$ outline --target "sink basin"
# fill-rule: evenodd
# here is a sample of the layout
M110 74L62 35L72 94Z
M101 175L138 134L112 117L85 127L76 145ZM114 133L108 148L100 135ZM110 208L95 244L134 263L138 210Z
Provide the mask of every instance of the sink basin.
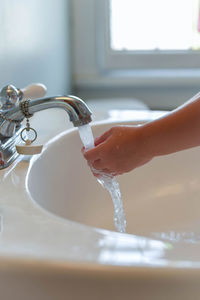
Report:
M118 177L122 195L125 213L127 218L127 232L131 234L142 235L148 237L177 242L188 242L196 243L200 242L200 169L199 165L200 157L200 148L196 148L174 154L153 159L151 162L129 173ZM72 129L52 140L48 145L40 157L34 160L30 169L27 180L27 185L31 198L45 210L63 218L89 226L115 231L113 223L113 206L109 195L97 182L91 173L89 168L81 153L82 146L77 129ZM98 136L116 123L104 123L92 127L94 136ZM134 125L137 123L127 123Z
M32 160L26 179L26 185L29 195L30 202L41 215L37 220L41 222L34 230L36 225L34 217L34 226L28 227L33 229L36 245L42 249L46 249L44 253L48 257L54 250L56 257L68 257L62 261L63 271L63 277L52 269L51 275L56 283L48 286L54 294L56 287L60 287L58 294L64 296L67 292L74 299L134 299L155 300L162 300L174 299L178 300L199 299L200 287L199 281L200 271L200 173L199 168L200 148L196 148L174 154L153 159L150 163L124 175L118 177L122 195L127 222L127 234L116 233L113 223L113 206L109 195L96 181L81 153L82 146L77 129L70 129L49 142L41 155ZM98 136L112 126L119 123L105 121L93 126L93 135ZM122 122L119 124L137 125L137 122ZM51 257L51 261L54 266L57 261ZM53 299L64 299L57 296Z

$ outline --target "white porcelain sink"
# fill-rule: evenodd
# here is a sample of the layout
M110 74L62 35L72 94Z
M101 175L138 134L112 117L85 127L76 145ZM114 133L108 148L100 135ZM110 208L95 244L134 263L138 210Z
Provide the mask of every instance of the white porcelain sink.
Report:
M200 290L200 173L199 169L200 148L193 149L164 157L157 158L148 164L129 173L118 177L120 184L128 226L128 234L114 233L112 202L107 192L103 190L91 173L81 153L81 142L76 129L70 129L59 135L46 146L42 154L32 159L30 164L20 158L10 168L2 170L0 174L1 189L0 206L0 288L3 299L28 300L63 300L67 299L80 300L119 300L123 299L161 300L199 300ZM112 120L149 120L162 116L165 112L141 111L112 111L111 119L92 126L94 135L97 136L116 123Z
M125 175L118 177L121 189L126 217L127 217L127 232L133 234L142 235L172 241L192 242L196 243L200 241L200 150L197 148L158 158L148 164L133 171ZM109 195L97 182L91 173L89 168L81 153L82 145L77 130L74 129L58 137L50 143L39 159L35 160L30 170L27 182L28 189L33 200L46 210L66 219L94 227L115 230L113 223L113 209L112 202ZM93 132L96 137L115 124L101 124L93 127Z
M81 153L81 142L76 129L70 129L52 140L40 156L32 160L26 180L29 197L24 202L24 214L17 210L20 204L16 203L15 223L18 227L18 236L26 237L18 247L25 253L33 252L44 261L49 257L46 271L50 270L52 281L48 286L49 294L38 299L49 299L49 295L54 295L52 299L65 299L66 293L70 299L85 299L89 300L98 299L133 300L131 299L166 300L172 299L181 300L199 300L200 288L200 152L198 148L155 159L146 165L118 178L119 179L128 226L128 234L121 234L114 232L112 202L107 192L103 190L91 173ZM106 121L93 127L94 136L98 136L116 123ZM39 261L33 263L43 287L46 281L46 275ZM32 269L28 269L27 281L33 282L29 275L34 273Z

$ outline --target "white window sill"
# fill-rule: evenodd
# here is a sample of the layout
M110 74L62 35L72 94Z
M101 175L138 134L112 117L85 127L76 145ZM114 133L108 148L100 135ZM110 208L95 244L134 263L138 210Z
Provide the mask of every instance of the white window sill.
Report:
M119 70L105 71L97 73L93 73L75 74L75 82L76 86L81 87L101 88L111 86L109 87L121 86L126 87L130 87L153 86L151 87L160 86L168 86L172 87L177 86L192 87L200 85L200 69L183 69L175 70L171 69L167 70L157 70Z

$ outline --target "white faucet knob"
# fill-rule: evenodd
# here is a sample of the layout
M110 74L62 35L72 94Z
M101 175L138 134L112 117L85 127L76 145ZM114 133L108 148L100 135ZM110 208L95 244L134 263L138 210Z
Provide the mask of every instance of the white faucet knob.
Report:
M44 97L47 91L47 89L45 85L44 84L36 83L37 84L33 84L29 85L26 87L22 89L21 88L21 93L22 91L23 95L22 99L26 98L31 99L40 98Z

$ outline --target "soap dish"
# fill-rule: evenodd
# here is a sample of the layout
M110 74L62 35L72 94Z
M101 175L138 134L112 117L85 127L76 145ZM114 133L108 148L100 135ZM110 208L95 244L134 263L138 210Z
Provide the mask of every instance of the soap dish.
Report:
M41 153L43 146L44 145L16 145L16 150L19 154L28 155L32 155Z

